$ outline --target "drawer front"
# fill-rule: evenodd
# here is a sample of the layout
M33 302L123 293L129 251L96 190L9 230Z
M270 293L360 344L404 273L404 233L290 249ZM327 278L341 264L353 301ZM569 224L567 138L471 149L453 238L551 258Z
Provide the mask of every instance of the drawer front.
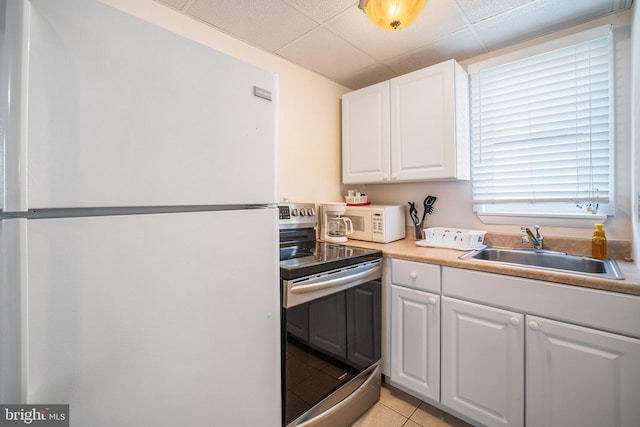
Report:
M442 267L442 295L451 297L562 321L633 337L640 338L640 297L619 293L510 276L448 267Z
M428 264L403 260L392 259L391 278L393 284L423 290L438 293L440 293L440 282L441 274L439 265Z

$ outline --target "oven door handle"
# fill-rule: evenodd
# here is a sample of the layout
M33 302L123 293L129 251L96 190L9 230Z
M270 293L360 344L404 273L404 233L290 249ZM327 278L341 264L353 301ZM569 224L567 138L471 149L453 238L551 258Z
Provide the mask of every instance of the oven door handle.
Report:
M317 291L329 288L339 287L348 284L354 286L381 277L381 264L379 262L373 266L369 267L362 271L354 274L349 274L344 276L322 281L315 283L311 283L303 285L295 285L290 288L289 292L292 294L303 294Z

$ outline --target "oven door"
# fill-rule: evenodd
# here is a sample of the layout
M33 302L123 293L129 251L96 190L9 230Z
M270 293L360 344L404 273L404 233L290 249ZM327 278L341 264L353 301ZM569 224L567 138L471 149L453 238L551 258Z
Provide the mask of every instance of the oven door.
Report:
M373 369L381 358L381 272L380 259L342 270L289 281L283 281L284 300L282 317L283 325L283 425L336 425L334 420L330 423L314 423L313 419L322 419L343 401L354 398L350 395L367 390L370 395L374 388L365 384L377 381L378 386L380 379L379 369ZM368 381L367 375L378 377ZM340 389L351 390L346 393Z

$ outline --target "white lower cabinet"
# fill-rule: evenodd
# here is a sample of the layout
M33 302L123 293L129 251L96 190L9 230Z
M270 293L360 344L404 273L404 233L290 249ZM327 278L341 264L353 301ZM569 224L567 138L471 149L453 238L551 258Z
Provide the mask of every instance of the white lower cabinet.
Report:
M640 427L640 297L636 296L528 279L447 267L442 267L442 404L467 416L484 425L525 425L529 427ZM524 403L522 403L522 386L515 385L524 380Z
M439 364L440 350L440 295L393 285L391 289L392 310L391 321L391 383L412 392L418 397L425 399L439 400L440 388L440 368Z
M572 427L640 427L640 296L631 295L515 277L392 259L391 272L386 274L390 297L389 335L390 383L418 397L432 402L481 426Z
M441 268L437 265L401 260L391 259L391 272L388 276L390 283L390 303L387 307L391 310L390 321L390 338L387 343L391 360L389 382L393 385L405 390L422 399L439 400L440 394L440 298Z
M487 426L524 426L524 315L491 307L449 298L442 297L442 322L441 403L446 406Z
M569 427L640 426L640 340L592 329L527 315L526 348L526 423L527 427L558 426Z

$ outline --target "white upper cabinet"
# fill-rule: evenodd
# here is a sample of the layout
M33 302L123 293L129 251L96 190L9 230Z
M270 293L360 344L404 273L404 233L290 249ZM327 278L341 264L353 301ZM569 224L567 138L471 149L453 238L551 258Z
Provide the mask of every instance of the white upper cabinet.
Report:
M469 179L469 126L468 75L454 60L445 62L390 80L391 132L391 180L412 181L434 179Z
M445 62L343 95L342 102L343 158L343 184L436 180L469 179L469 122L468 75L453 59Z
M384 182L390 180L390 139L389 82L383 82L344 95L342 99L342 132L343 144L342 149L343 171L343 183Z

